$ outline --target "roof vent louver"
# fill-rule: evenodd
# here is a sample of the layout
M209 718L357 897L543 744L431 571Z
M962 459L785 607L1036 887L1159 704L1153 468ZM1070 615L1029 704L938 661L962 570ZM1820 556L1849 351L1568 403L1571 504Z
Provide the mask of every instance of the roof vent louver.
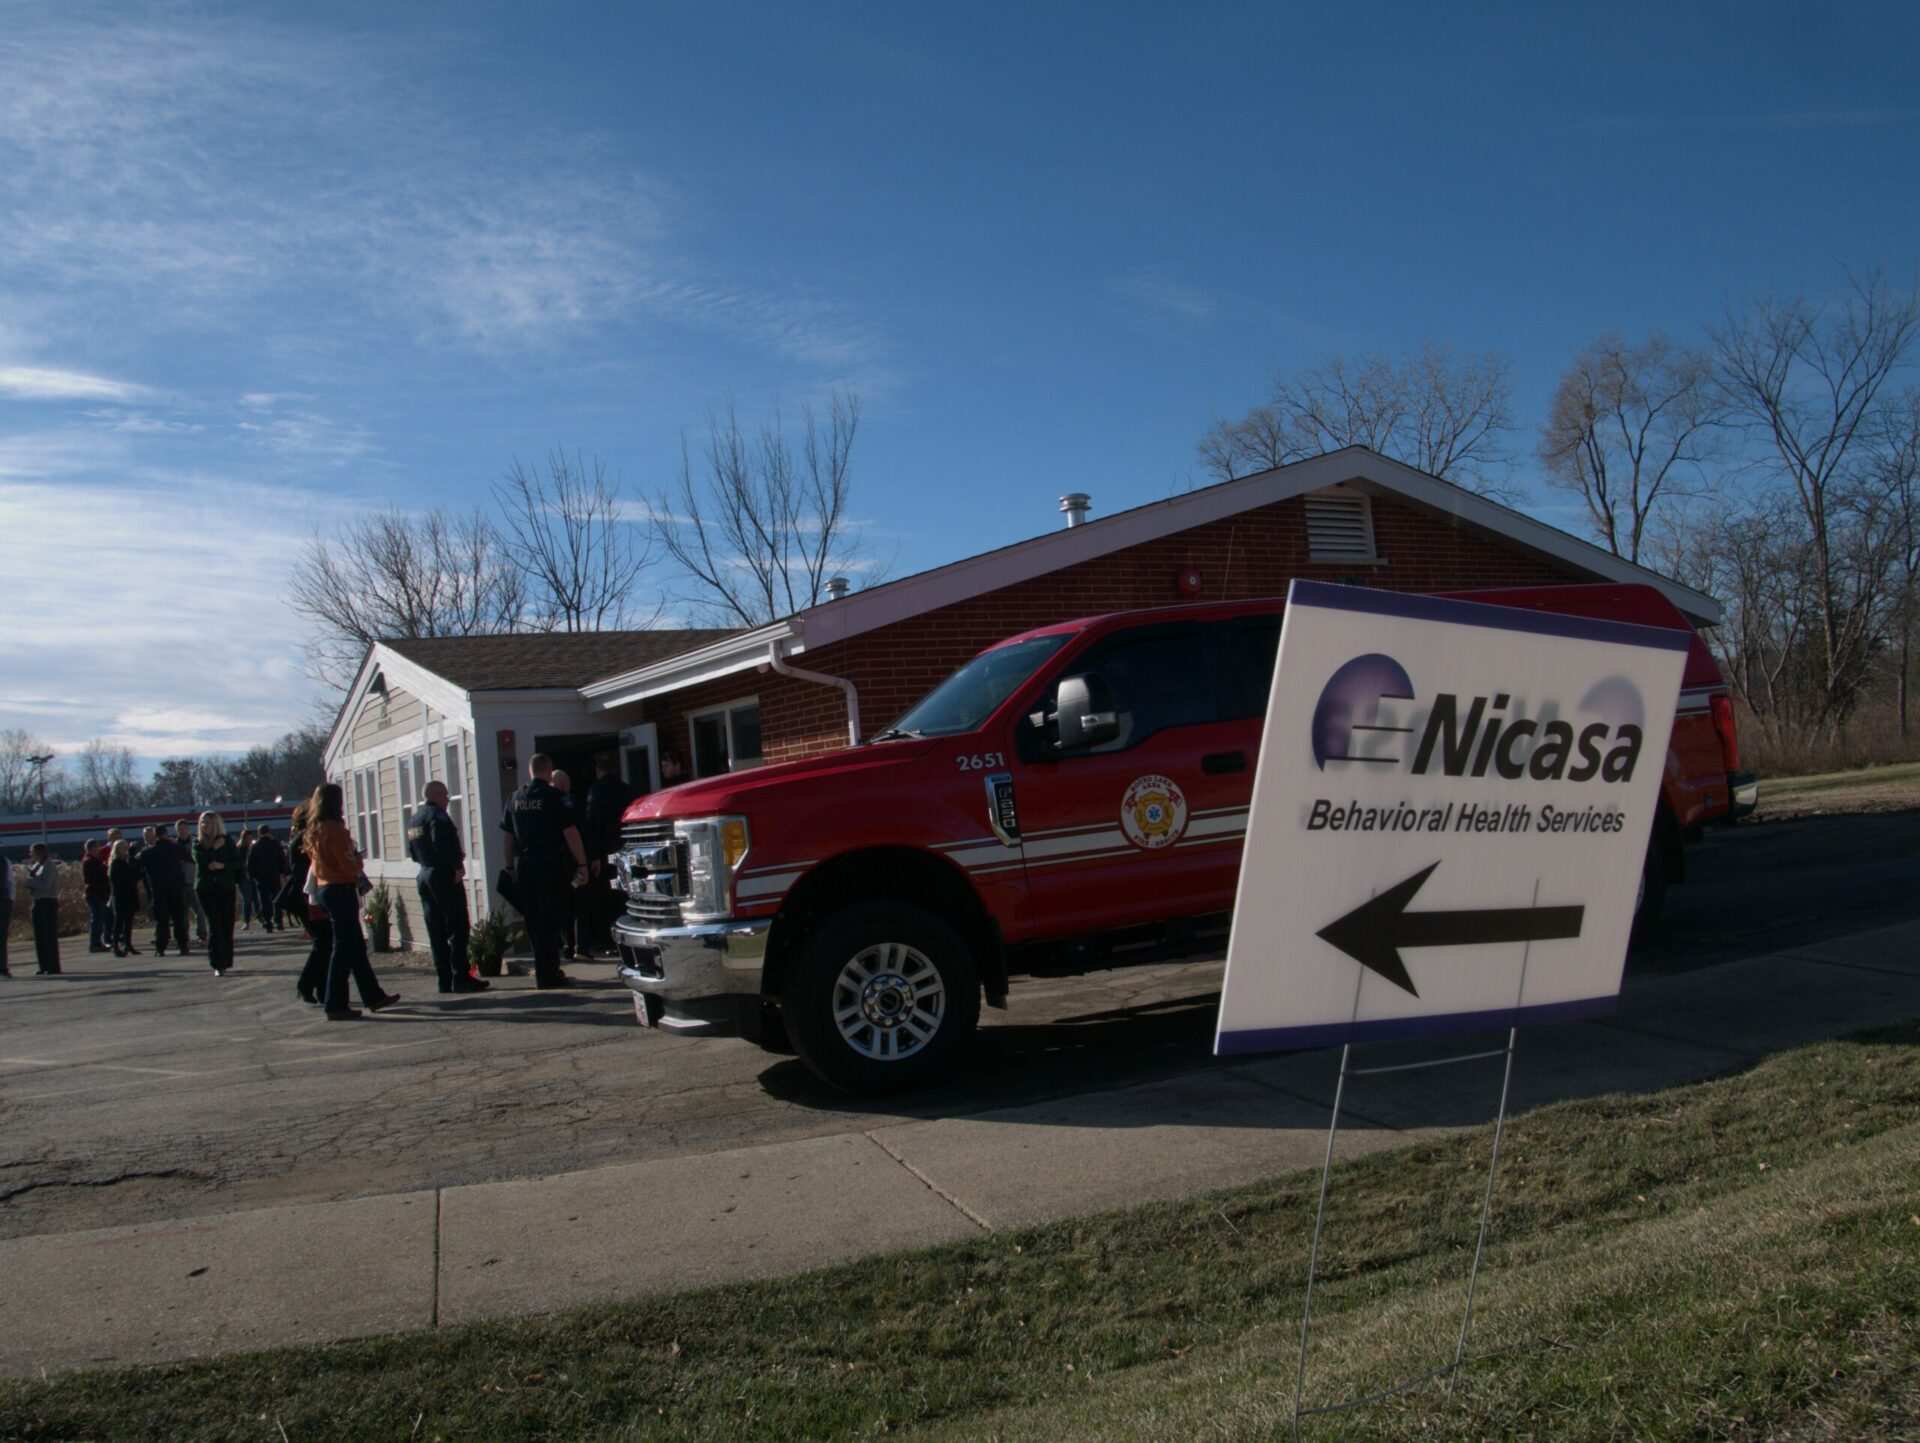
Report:
M1304 496L1307 525L1309 558L1313 562L1373 562L1377 559L1371 522L1370 501L1364 494L1339 487Z

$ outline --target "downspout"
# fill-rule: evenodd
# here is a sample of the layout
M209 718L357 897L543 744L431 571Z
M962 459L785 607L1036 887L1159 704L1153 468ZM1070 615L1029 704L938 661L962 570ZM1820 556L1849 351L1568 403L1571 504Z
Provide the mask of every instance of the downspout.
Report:
M841 690L845 697L849 746L860 745L860 724L857 691L854 683L849 679L829 675L794 666L786 661L783 654L784 639L775 638L769 645L769 666L774 673L808 682L835 687Z

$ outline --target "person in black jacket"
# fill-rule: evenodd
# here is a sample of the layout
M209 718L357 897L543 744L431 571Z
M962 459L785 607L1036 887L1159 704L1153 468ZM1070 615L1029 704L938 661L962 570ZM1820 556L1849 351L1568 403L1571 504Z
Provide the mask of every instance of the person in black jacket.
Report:
M435 963L440 993L486 991L490 984L472 973L466 960L471 921L465 891L465 855L459 832L447 809L448 790L440 781L427 782L423 802L407 821L407 854L418 864L417 885L424 926Z
M254 894L255 904L263 929L269 932L276 931L276 901L288 871L286 854L267 826L263 824L259 829L251 849L247 851L244 866Z
M138 868L129 854L129 844L123 839L116 839L112 845L107 866L112 902L111 948L116 958L139 954L132 940L133 925L138 906Z
M511 869L515 904L525 917L533 949L537 988L567 988L575 984L560 968L561 929L572 909L572 890L587 881L585 848L565 799L552 785L553 763L548 755L538 752L529 760L530 783L512 795L502 822L504 860Z
M169 945L177 939L178 953L184 956L190 951L187 921L187 890L183 879L180 849L164 829L149 826L144 829L139 865L145 876L155 924L154 947L156 956L164 956Z

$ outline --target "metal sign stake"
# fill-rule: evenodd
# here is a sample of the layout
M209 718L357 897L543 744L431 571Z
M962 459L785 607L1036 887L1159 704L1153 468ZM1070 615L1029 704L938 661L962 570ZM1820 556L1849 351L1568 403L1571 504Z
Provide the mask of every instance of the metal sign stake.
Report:
M1367 1068L1351 1068L1351 1044L1343 1044L1310 1249L1292 1413L1292 1437L1298 1441L1302 1418L1347 1411L1397 1395L1444 1376L1449 1379L1448 1395L1461 1364L1471 1325L1477 1274L1484 1254L1500 1143L1509 1092L1518 1027L1510 1027L1505 1046L1461 1055ZM1312 1297L1345 1085L1348 1078L1427 1070L1496 1057L1504 1057L1503 1077L1487 1180L1478 1227L1478 1240L1468 1280L1463 1318L1452 1362L1370 1394L1312 1408L1302 1407L1311 1328Z

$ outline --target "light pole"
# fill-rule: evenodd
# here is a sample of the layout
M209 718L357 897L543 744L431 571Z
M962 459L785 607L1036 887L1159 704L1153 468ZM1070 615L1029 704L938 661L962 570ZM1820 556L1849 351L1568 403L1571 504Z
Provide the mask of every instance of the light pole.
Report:
M42 837L42 844L46 845L48 841L48 828L45 795L45 767L54 760L54 754L50 754L30 756L26 758L27 763L36 768Z

